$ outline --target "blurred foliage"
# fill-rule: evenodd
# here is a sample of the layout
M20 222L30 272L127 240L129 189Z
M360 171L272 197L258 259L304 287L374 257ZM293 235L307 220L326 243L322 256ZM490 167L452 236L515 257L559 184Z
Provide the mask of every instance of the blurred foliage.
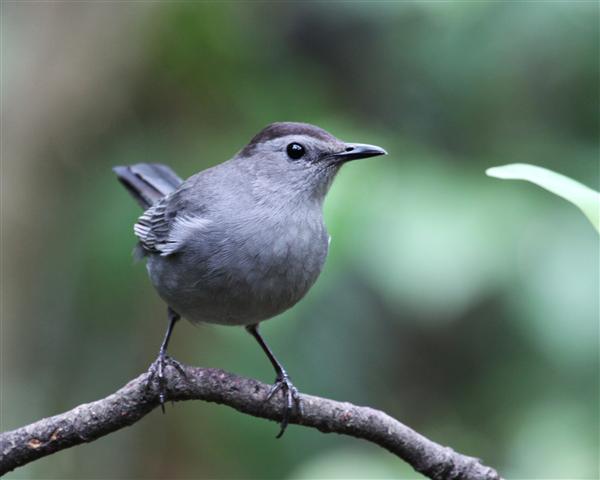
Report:
M597 2L464 2L124 2L3 4L3 199L2 428L6 430L106 395L146 368L155 357L166 323L164 308L147 279L144 267L131 261L132 225L140 211L111 173L110 166L144 161L168 163L184 177L230 157L268 122L287 120L312 122L347 140L383 145L391 155L348 165L338 176L326 203L326 220L333 239L325 272L304 301L262 329L302 391L384 409L427 436L495 466L508 478L599 478L599 238L581 215L534 188L485 178L484 168L503 163L532 163L564 173L598 190L599 10ZM131 428L16 470L8 478L420 478L399 460L365 443L291 426L283 441L275 441L276 425L214 405L191 401L153 414ZM223 368L269 382L272 368L244 329L180 324L169 349L182 362Z
M487 175L503 179L513 179L529 181L569 201L579 208L586 216L590 221L596 230L600 232L600 194L586 186L565 176L544 168L533 165L525 164L511 164L503 166L490 168L485 171Z

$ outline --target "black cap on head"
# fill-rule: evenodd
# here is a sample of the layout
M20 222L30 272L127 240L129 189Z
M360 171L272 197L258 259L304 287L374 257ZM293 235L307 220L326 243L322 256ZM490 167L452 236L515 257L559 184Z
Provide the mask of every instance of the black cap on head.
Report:
M254 136L241 153L250 153L253 148L257 145L274 139L292 135L303 135L327 142L340 142L337 138L321 128L306 123L294 122L276 122L267 126Z
M251 157L259 146L272 140L289 136L306 137L326 144L324 155L312 156L311 162L323 159L330 159L332 165L340 165L350 160L383 155L387 153L384 149L374 145L351 143L345 143L321 128L310 124L297 122L276 122L267 126L254 136L238 155ZM306 150L304 145L295 141L286 146L288 157L292 159L307 158L311 160L311 156L304 156Z

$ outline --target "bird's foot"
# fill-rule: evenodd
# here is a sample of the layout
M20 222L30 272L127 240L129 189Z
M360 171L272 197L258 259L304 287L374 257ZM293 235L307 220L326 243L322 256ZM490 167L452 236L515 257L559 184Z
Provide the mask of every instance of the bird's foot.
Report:
M173 366L182 376L186 376L184 368L182 364L173 358L167 355L165 351L161 350L155 361L150 366L148 370L148 374L146 388L150 387L156 377L158 384L159 401L163 415L165 412L166 388L165 372L167 365Z
M271 388L266 399L268 402L278 391L282 391L285 402L280 427L280 431L276 437L277 438L281 438L285 431L289 423L290 417L293 411L295 405L298 413L301 417L303 413L300 394L296 387L295 387L288 376L285 372L277 376L274 384Z

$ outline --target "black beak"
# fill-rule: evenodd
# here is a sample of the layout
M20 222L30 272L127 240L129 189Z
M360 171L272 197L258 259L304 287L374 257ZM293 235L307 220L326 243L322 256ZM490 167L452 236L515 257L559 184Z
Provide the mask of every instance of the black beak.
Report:
M346 162L351 160L368 158L387 154L386 150L377 146L366 144L350 143L346 145L344 150L338 153L334 154L334 158L340 162Z

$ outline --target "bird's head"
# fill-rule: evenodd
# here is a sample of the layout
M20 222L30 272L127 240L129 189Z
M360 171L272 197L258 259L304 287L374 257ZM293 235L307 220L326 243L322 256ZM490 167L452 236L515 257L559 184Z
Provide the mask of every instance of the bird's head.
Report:
M236 156L236 160L250 172L257 188L274 193L300 194L321 201L327 192L335 175L341 166L351 160L366 158L388 154L385 150L377 146L358 143L345 143L321 128L309 124L290 122L277 122L269 125L259 132Z

